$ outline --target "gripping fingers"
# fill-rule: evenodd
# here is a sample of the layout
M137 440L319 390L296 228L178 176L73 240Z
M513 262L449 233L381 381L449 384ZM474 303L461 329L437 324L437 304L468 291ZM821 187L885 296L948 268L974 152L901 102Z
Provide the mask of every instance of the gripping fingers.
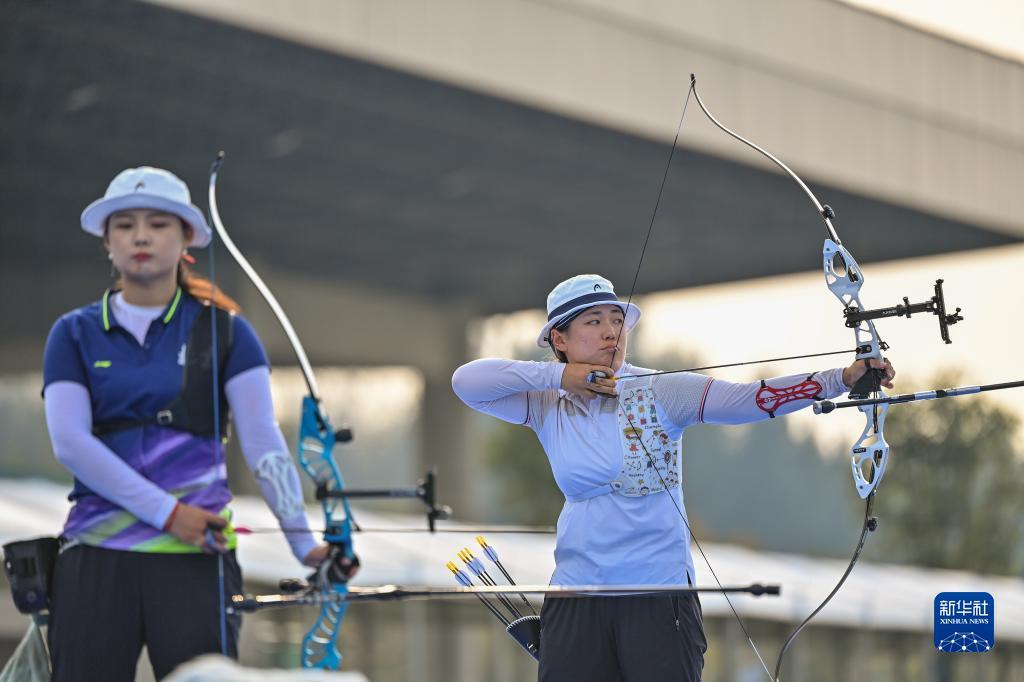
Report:
M893 388L892 380L895 378L895 371L888 359L885 358L881 360L875 359L870 359L870 368L881 371L880 382L885 388Z
M222 553L226 553L226 540L222 532L222 527L211 524L207 525L205 532L203 547L204 551L208 550L211 552Z
M888 359L885 359L884 369L885 373L885 377L882 383L886 388L893 388L893 380L896 374L895 370L892 366Z
M617 393L615 380L607 378L609 374L600 370L590 371L586 378L589 390L594 394L613 395Z

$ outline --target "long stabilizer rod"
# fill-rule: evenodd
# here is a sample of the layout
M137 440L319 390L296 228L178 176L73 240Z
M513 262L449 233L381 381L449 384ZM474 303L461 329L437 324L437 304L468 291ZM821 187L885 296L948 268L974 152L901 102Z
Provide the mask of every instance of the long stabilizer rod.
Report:
M904 403L962 396L984 392L1024 387L1024 380L990 384L984 385L942 389L883 397L835 402L827 400L816 402L813 407L814 414L827 414L837 409L844 408L886 404Z
M574 597L587 594L613 594L650 593L668 596L692 593L746 593L756 596L778 596L781 591L778 585L755 584L741 586L701 587L686 585L651 585L647 584L603 586L585 585L522 585L512 586L436 587L387 585L376 587L350 586L346 594L333 593L328 595L317 593L283 594L251 596L239 594L232 596L228 609L232 613L251 612L270 607L305 606L322 604L326 602L338 603L364 601L382 601L463 597L474 597L478 594L489 595L508 595L531 594L549 597Z

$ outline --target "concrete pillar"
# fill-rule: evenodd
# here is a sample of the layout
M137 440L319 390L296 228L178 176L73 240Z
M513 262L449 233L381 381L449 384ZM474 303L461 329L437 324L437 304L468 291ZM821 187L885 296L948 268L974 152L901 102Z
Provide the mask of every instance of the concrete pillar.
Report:
M437 467L439 479L438 492L440 501L452 506L456 515L462 519L480 519L484 503L479 492L481 488L481 452L473 450L469 423L472 413L454 394L451 387L451 375L455 368L467 361L467 328L469 319L467 315L456 312L444 315L449 322L440 331L444 340L442 346L444 353L442 361L424 374L425 382L420 425L421 441L421 459L425 465Z

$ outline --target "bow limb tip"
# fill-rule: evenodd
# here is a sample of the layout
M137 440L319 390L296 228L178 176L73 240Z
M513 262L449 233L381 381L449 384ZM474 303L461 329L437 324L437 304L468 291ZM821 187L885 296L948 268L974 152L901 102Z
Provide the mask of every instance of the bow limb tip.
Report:
M226 154L224 150L220 150L211 165L210 175L215 176L217 175L225 159Z

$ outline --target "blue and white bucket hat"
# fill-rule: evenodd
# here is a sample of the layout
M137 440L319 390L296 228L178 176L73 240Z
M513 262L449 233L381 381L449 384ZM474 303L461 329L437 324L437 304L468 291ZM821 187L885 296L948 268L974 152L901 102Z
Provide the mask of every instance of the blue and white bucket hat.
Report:
M193 228L191 247L206 247L210 242L212 233L201 211L191 203L190 193L186 184L171 172L158 168L144 166L124 170L111 181L103 198L93 201L81 214L81 227L88 233L102 237L107 219L115 212L136 209L150 209L164 211L178 216Z
M549 347L549 336L551 329L584 309L598 305L611 304L618 305L624 312L624 320L625 332L630 332L639 321L641 311L635 304L623 302L619 300L610 281L596 274L585 274L575 276L556 285L547 297L547 320L537 339L537 345L542 348Z

